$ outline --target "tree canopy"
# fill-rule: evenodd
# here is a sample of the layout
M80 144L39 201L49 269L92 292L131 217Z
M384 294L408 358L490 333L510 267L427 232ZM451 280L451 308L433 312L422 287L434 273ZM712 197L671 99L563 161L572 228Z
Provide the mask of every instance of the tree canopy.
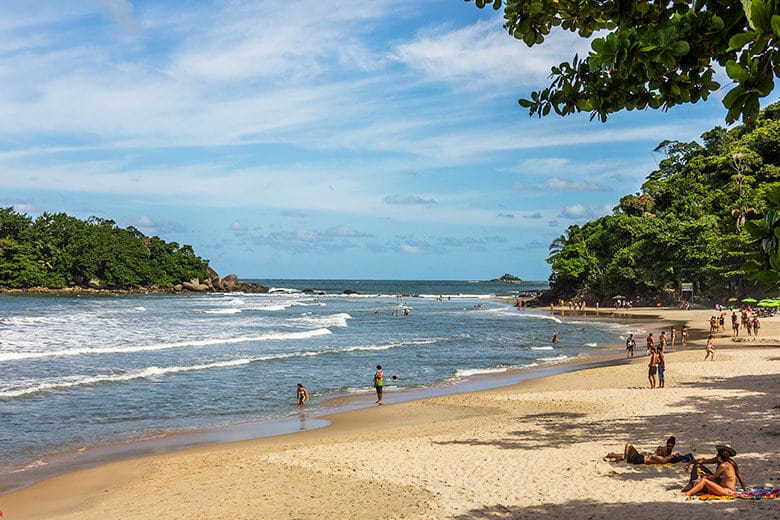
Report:
M0 287L15 288L46 287L55 289L79 285L96 285L111 289L126 289L136 286L165 288L193 278L205 279L208 275L208 262L195 255L191 246L168 242L156 237L148 237L133 227L119 228L113 221L94 217L84 221L63 213L44 213L35 219L8 208L0 208Z
M761 112L754 125L742 125L729 130L718 127L701 135L701 142L664 141L655 149L665 155L657 169L648 175L639 193L623 196L611 214L580 225L573 225L550 245L551 285L557 295L571 297L577 294L600 298L608 297L615 293L655 297L667 289L678 289L683 282L693 282L697 294L716 296L743 292L756 281L764 286L779 282L780 260L777 243L780 238L780 102Z
M520 99L518 103L529 109L531 115L547 116L552 110L561 116L586 111L605 122L609 114L622 110L670 108L676 105L704 100L721 86L714 78L716 67L723 67L734 84L722 101L727 110L726 121L731 123L742 117L744 122L753 122L759 115L761 98L768 96L774 88L774 78L780 75L780 0L670 0L602 1L564 0L473 0L479 9L489 5L498 10L504 7L504 27L510 35L531 47L544 43L546 37L554 28L577 33L580 37L592 39L590 53L584 58L575 55L572 60L553 67L551 73L553 80L548 88L531 93L530 99Z

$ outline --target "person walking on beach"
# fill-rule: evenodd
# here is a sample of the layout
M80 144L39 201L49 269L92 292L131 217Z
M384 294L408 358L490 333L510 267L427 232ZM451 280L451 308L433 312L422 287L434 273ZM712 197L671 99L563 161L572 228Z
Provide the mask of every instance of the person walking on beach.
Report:
M683 326L681 332L681 345L684 349L687 345L688 331L687 326Z
M377 396L377 401L375 402L379 405L382 405L382 398L384 382L384 373L381 365L376 365L376 371L373 377L373 384L375 388Z
M732 312L731 320L732 324L733 336L735 338L737 338L739 334L740 323L737 315L736 312Z
M706 345L706 352L704 360L705 362L711 355L711 361L715 361L715 351L713 339L713 335L711 333L708 337Z
M648 379L650 384L650 388L653 389L656 387L656 376L658 368L657 364L658 360L655 349L655 348L650 347L650 359L648 365Z
M677 336L675 327L671 327L670 332L670 350L673 351L674 349L674 345L676 337Z
M659 348L663 350L665 350L667 346L667 339L665 331L662 331L659 338Z
M760 328L760 324L758 316L754 316L752 321L753 329L753 333L754 337L757 337Z
M654 340L652 333L649 333L647 337L646 342L647 355L649 356L654 349L655 345Z
M634 354L634 350L636 345L636 342L633 334L631 333L626 340L626 358L633 358Z
M308 391L301 383L297 383L297 398L299 407L304 407L305 403L308 399Z

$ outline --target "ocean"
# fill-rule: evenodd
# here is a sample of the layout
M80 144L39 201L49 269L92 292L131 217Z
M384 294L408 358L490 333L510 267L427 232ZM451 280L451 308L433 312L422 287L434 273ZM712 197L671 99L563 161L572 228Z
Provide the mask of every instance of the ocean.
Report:
M424 389L431 395L448 392L475 377L559 363L604 347L620 345L628 331L619 323L553 316L546 310L519 309L490 299L547 288L547 282L506 283L471 281L256 280L272 290L267 294L0 296L0 491L33 480L58 464L69 467L97 462L119 446L137 446L145 440L179 438L174 447L232 438L223 432L233 431L238 438L318 426L317 417L354 398L367 405L375 402L371 381L377 363L383 365L388 381L394 374L399 380L386 386L385 402L392 402L394 394ZM295 386L301 382L311 393L305 416L297 408ZM143 452L166 449L165 442L157 442ZM224 433L213 438L197 434L203 431ZM551 345L553 333L560 337L559 344Z

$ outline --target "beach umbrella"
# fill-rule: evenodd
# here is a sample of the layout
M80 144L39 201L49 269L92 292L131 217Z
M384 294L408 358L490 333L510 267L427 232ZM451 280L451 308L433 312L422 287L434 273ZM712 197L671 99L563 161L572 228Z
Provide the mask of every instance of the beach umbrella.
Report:
M738 298L734 297L732 297L728 299L729 302L733 302L738 301Z
M758 300L757 300L753 298L744 298L740 301L743 303L757 303Z
M616 295L615 297L614 295L612 299L626 299L626 296L620 295Z
M757 307L774 307L778 306L778 303L774 301L764 300L757 302Z

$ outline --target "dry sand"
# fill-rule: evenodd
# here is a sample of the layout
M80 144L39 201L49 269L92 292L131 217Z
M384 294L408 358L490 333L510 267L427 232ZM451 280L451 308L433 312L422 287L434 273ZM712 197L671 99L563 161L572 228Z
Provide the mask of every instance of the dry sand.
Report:
M608 451L621 451L626 441L651 450L672 434L678 438L677 450L712 457L716 443L729 442L740 452L736 458L748 485L780 485L779 416L780 406L780 317L763 320L760 340L735 342L725 335L716 341L717 361L704 363L703 330L712 311L662 310L663 317L690 325L693 341L686 350L667 354L666 389L649 390L642 337L633 364L591 369L528 381L511 387L396 404L333 415L328 428L264 439L196 448L170 454L113 463L57 477L0 497L4 520L152 518L159 519L372 519L639 518L780 518L780 500L712 502L685 502L679 490L688 480L682 466L637 466L601 460ZM658 309L635 309L631 312L656 335L669 323L655 320Z

